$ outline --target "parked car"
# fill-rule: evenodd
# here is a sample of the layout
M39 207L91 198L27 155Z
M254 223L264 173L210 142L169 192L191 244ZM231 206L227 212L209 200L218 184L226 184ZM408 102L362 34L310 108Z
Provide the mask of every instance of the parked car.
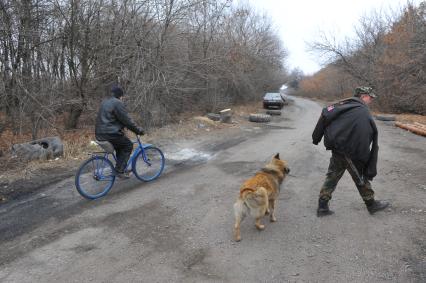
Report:
M282 109L285 104L285 103L280 94L281 93L266 93L264 97L263 98L263 107L266 109L273 107L275 108Z

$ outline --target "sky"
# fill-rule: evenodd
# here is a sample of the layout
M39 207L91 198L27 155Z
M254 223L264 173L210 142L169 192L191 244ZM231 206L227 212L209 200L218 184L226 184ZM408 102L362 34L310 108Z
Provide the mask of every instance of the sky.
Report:
M286 64L289 69L299 68L307 75L312 74L321 69L321 59L315 57L315 54L308 52L306 42L312 42L319 39L318 36L321 32L328 34L333 34L338 40L342 40L346 37L353 37L354 28L361 17L370 14L373 10L390 11L397 11L407 3L407 0L241 0L240 2L244 3L248 2L259 12L266 12L271 18L273 23L289 54ZM412 3L417 4L423 0L411 0Z

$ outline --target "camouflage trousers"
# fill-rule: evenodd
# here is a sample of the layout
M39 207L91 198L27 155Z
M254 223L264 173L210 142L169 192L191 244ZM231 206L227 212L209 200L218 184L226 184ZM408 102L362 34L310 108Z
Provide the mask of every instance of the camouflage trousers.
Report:
M360 163L346 159L344 155L334 152L333 151L325 181L322 186L319 197L324 200L329 200L332 198L332 194L341 178L347 169L352 178L363 200L366 201L374 199L374 191L372 190L370 182L363 175L363 167Z

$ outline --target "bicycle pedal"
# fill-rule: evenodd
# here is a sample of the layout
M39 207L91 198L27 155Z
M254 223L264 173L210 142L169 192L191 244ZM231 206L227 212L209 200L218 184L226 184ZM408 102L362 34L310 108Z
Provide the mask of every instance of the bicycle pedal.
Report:
M117 177L121 179L128 179L130 178L130 174L125 172L126 173L120 173L116 174L116 178Z

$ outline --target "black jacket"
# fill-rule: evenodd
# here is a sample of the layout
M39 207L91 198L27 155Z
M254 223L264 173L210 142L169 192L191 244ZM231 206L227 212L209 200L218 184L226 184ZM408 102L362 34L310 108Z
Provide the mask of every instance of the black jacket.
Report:
M101 105L96 119L95 130L95 135L102 134L123 134L123 128L127 128L137 134L141 131L129 116L125 107L122 101L112 96L111 98L104 100Z
M312 135L313 143L317 145L324 135L324 144L327 150L332 150L345 155L353 160L361 162L364 166L364 170L363 175L367 176L370 180L377 175L378 140L378 132L374 121L368 108L360 98L353 97L323 108L321 115L315 128Z

